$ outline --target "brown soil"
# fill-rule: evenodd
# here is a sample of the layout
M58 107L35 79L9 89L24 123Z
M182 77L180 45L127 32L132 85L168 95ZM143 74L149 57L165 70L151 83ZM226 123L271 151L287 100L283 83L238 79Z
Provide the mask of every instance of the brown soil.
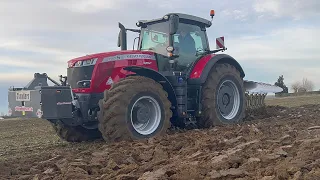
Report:
M1 146L0 153L0 176L4 179L129 179L139 179L143 180L152 179L236 179L241 180L260 179L264 180L281 179L320 179L320 104L289 107L272 106L266 108L267 113L254 113L241 125L226 126L203 130L191 130L183 132L173 132L161 138L153 138L143 141L113 143L108 145L104 142L78 143L66 143L55 139L52 146L46 144L44 149L39 145L30 147L23 144L15 147L7 144L6 148L12 148L10 152ZM0 123L1 130L5 131L3 124L8 125L8 121ZM21 136L14 139L26 138ZM1 137L7 139L12 136ZM52 136L51 131L46 131Z

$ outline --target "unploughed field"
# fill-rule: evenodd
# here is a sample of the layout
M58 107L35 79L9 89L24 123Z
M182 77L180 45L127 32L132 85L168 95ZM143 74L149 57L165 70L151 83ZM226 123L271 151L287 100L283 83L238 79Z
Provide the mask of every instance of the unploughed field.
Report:
M82 143L68 143L60 140L54 133L49 123L43 120L36 119L30 120L0 120L0 179L124 179L128 180L141 179L235 179L242 180L259 179L263 180L282 179L297 179L320 180L320 96L310 96L308 97L291 97L271 99L267 100L267 113L256 112L252 115L241 125L233 125L203 130L193 130L182 132L171 132L164 137L134 142L122 142L109 145L102 141Z

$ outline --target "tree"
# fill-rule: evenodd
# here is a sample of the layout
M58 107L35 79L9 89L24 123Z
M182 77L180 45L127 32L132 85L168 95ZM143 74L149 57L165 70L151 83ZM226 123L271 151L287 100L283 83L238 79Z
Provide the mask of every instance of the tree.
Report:
M300 92L304 92L313 91L314 89L314 84L313 82L308 80L307 78L303 78L302 82L296 81L291 85L291 87L294 92L295 93Z
M295 92L293 93L297 93L301 87L301 83L298 81L294 82L291 86L291 89Z
M308 80L307 78L303 78L302 83L302 88L304 88L306 92L307 91L313 91L314 89L314 83L313 82Z
M280 93L288 93L288 88L284 83L284 78L282 74L281 77L280 75L278 79L276 83L275 81L275 85L280 87L284 90Z

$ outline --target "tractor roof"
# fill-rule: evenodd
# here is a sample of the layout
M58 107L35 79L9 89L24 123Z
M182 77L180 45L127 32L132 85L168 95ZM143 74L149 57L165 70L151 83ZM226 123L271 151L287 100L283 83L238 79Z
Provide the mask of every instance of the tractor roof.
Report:
M165 15L164 16L164 17L167 16L173 15L174 14L180 17L178 18L181 19L182 19L194 21L204 25L207 27L210 27L212 25L211 21L208 20L203 18L187 14L179 13L169 13ZM163 18L157 18L159 19L145 20L141 20L138 22L146 23L150 23L158 21L163 20Z

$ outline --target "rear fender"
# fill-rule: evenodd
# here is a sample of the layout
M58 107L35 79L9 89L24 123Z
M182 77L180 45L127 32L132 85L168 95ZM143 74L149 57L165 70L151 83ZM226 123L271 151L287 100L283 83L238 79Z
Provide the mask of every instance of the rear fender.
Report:
M220 54L214 55L216 54L212 54L199 59L198 61L194 66L189 76L189 81L187 81L191 84L201 84L205 83L208 76L211 70L216 63L227 63L232 65L236 67L239 71L242 78L246 75L245 74L244 71L241 66L234 58L229 55L225 54Z
M137 74L138 75L150 78L161 84L166 92L168 93L168 97L169 101L173 104L171 105L175 107L177 106L177 101L175 93L173 88L171 84L167 78L158 72L152 69L147 68L143 67L135 66L129 66L122 69L133 72Z

